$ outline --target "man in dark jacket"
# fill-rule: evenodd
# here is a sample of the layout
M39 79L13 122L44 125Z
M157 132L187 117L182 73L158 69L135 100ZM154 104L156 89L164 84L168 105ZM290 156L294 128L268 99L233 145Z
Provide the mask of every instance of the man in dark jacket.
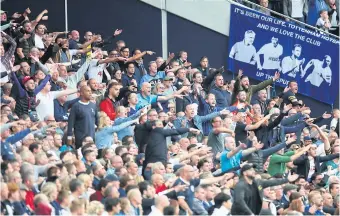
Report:
M287 179L262 180L255 180L255 174L254 165L250 164L245 164L241 169L241 178L237 184L235 189L233 207L232 205L231 214L234 215L259 215L262 207L263 189L269 187L283 184L297 180L298 176L297 174L289 175Z
M274 128L278 125L279 125L284 116L285 116L292 107L292 105L289 105L285 106L282 112L278 115L276 119L270 122L266 121L257 129L254 131L256 136L260 142L262 142L264 145L264 149L268 148L270 144L271 139L273 138L269 136L269 135L273 128Z
M210 93L215 95L216 101L216 106L226 108L224 107L229 107L231 103L231 93L226 90L223 90L224 83L224 79L222 75L223 74L219 74L215 76L215 81L214 86L210 89Z
M166 143L166 137L176 135L180 135L189 132L197 134L201 133L200 132L199 130L192 128L188 128L168 129L164 129L163 122L159 120L156 120L156 121L151 124L153 124L151 133L150 133L145 152L145 160L143 165L145 168L148 163L162 162L162 163L166 164L167 161L168 151Z
M321 165L319 165L323 162L332 160L339 157L339 154L333 154L325 156L316 156L316 152L317 146L316 144L310 144L312 145L308 151L307 154L303 155L295 160L293 163L295 164L293 165L297 165L297 173L302 176L306 176L305 177L306 180L310 180L311 176L316 172L321 172Z

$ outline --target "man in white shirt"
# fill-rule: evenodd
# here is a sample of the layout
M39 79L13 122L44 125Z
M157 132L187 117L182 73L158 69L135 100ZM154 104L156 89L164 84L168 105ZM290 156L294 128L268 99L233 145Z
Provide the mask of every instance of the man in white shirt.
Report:
M51 87L51 86L50 82L47 82L47 83L43 89L37 94L36 99L38 104L36 108L36 110L39 120L43 121L45 117L50 115L54 116L54 99L67 95L72 94L77 92L77 89L71 89L60 91L50 91Z
M238 42L234 44L230 51L229 58L232 58L239 61L255 65L256 61L256 50L254 46L253 47L253 43L255 39L255 32L251 30L247 30L249 31L246 31L244 36L244 40Z
M282 73L284 74L288 73L288 76L295 78L297 73L301 72L303 71L302 66L305 61L305 58L301 59L301 60L299 59L301 55L302 49L301 45L299 44L295 44L294 47L293 51L292 49L292 54L291 56L287 56L283 58L281 66L282 66Z
M36 47L42 52L45 48L44 44L42 39L45 33L46 28L45 25L41 24L38 24L35 28L35 32L34 37L35 47Z
M161 216L165 215L163 213L164 208L170 205L170 203L168 199L165 195L162 195L155 197L155 205L151 207L152 210L149 216Z
M95 58L90 61L90 64L88 69L88 73L89 79L94 79L100 84L102 83L104 70L106 68L106 64L108 63L120 61L124 61L126 59L122 57L115 57L103 59L103 55L102 50L98 49L95 54Z
M266 44L258 51L256 61L257 59L257 68L260 70L264 69L267 70L279 70L281 69L280 64L280 57L283 53L283 48L278 42L278 38L272 37L271 42L271 43ZM261 55L263 55L264 58L263 65L261 65L260 56Z
M319 86L325 81L327 82L329 86L331 85L332 77L332 72L330 68L331 61L331 57L327 54L322 61L321 61L317 59L313 59L308 62L305 68L302 73L301 77L303 78L307 71L311 66L315 66L311 74L309 74L305 81L305 82L309 82L313 85L317 87L321 87Z

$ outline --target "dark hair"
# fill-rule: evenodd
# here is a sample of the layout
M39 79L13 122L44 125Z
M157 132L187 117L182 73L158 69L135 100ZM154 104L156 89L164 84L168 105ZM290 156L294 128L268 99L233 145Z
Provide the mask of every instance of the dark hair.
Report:
M214 199L215 205L214 207L216 208L220 208L222 206L223 202L226 202L232 198L228 195L222 192L218 194L217 194Z
M297 81L296 80L292 80L288 82L288 86L290 86L291 83L297 83Z
M316 173L312 173L314 174L312 175L310 180L313 181L317 179L315 178L319 175L323 175L321 173L315 172Z
M140 191L143 196L143 192L147 190L148 186L152 186L150 182L146 181L142 181L144 182L140 182L138 185Z
M117 198L109 198L111 197L107 198L106 197L104 205L105 207L105 211L109 212L112 211L112 208L118 206L116 205L120 204L120 200Z
M197 167L200 171L200 169L204 164L208 162L208 160L204 159L203 160L199 160L198 165L197 163Z
M33 153L34 150L39 148L39 144L34 143L29 146L29 150Z
M50 167L47 171L47 178L49 178L53 176L56 176L57 172L61 169L57 168L59 167L54 166Z
M202 73L198 71L193 74L193 78L196 78L197 74L202 74Z
M292 192L289 198L289 199L290 204L292 201L300 198L301 197L303 196L298 192Z
M121 48L120 51L121 52L125 49L129 49L129 47L125 46Z
M140 188L136 185L128 185L125 190L126 191L126 195L130 190L136 189L138 189Z
M111 82L108 86L104 95L104 97L108 97L109 93L109 90L113 87L119 85L119 83L115 82Z
M332 183L329 185L329 190L331 190L335 187L333 186L340 184L336 182Z
M126 146L118 146L117 148L116 146L115 153L116 155L120 156L119 152L120 153L125 147L126 149Z
M101 179L98 184L96 188L97 191L101 191L102 188L106 188L107 184L108 186L109 181L106 179Z
M69 184L70 191L73 193L74 192L83 184L80 180L76 179L72 179Z
M123 137L122 140L122 145L128 145L131 143L128 143L128 139L131 138L133 138L133 136L129 135L127 135Z
M172 206L168 206L164 208L163 211L163 215L175 215L175 208Z
M131 176L128 174L124 174L126 175L121 176L120 181L120 187L123 188L127 186L127 182L130 180Z

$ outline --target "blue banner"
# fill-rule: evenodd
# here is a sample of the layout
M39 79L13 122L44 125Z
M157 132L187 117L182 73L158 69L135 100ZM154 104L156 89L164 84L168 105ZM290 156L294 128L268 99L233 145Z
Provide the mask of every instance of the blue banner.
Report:
M274 76L275 71L281 71L281 77L275 84L284 87L292 80L296 80L299 85L299 93L303 94L328 104L333 104L339 92L339 40L316 31L303 28L291 22L287 22L258 12L234 5L231 5L229 44L229 56L228 60L230 70L236 73L241 68L244 74L252 78L260 80L267 80Z

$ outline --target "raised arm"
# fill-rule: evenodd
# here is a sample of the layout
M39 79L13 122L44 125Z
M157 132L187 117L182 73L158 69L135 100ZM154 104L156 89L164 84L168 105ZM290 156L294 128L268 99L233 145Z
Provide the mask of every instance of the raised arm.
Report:
M47 11L46 9L42 11L36 18L36 19L31 22L32 28L34 29L36 25L40 22L44 15L44 14L48 13L48 9Z
M316 128L318 132L320 135L321 140L324 142L324 149L326 153L326 154L330 154L331 152L331 148L330 143L327 136L326 135L317 125L313 124L309 126Z
M17 87L19 92L19 96L22 97L26 94L26 90L24 89L23 88L19 82L17 77L15 73L16 72L12 72L11 74L13 82L14 82L14 86L15 86Z
M76 89L66 89L68 90L58 91L57 90L56 94L55 98L58 98L63 96L68 95L75 93L77 93L78 90Z
M1 36L7 39L7 41L11 44L9 48L2 58L1 57L1 62L10 61L10 60L14 54L15 50L16 50L17 44L14 39L10 37L10 36L3 32L1 32ZM5 68L8 70L11 68ZM9 65L9 62L8 63Z
M38 94L45 86L50 79L52 77L49 75L47 75L43 80L40 85L35 88L34 90L34 94Z
M253 125L247 125L245 128L246 131L249 131L258 129L267 119L268 121L271 115L270 114L266 116L262 119Z

